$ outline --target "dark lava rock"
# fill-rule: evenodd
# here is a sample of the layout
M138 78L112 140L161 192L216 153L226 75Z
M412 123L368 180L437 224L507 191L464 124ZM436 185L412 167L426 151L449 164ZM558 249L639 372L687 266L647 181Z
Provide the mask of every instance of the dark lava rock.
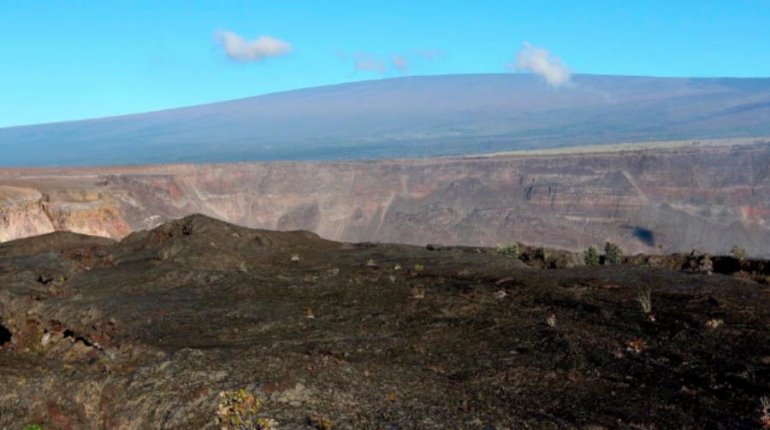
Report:
M244 422L283 429L442 429L761 428L762 398L770 395L770 290L750 277L699 274L638 258L623 265L565 268L567 263L544 264L532 256L532 263L490 252L373 244L354 246L327 241L309 233L250 230L194 215L115 242L62 234L3 244L0 257L0 428L20 428L35 423L46 429L218 429L234 403L243 407ZM646 297L652 309L641 310Z

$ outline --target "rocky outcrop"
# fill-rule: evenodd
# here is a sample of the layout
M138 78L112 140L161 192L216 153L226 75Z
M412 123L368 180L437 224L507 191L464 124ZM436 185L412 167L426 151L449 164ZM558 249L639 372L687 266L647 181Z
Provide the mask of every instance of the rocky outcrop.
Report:
M5 241L48 233L55 231L68 231L91 235L117 238L125 236L132 231L132 227L126 222L123 215L110 194L97 193L87 190L58 189L53 193L45 193L36 189L11 186L0 186L0 241Z
M44 208L55 230L60 231L68 231L97 236L120 238L130 233L133 229L126 220L119 206L111 194L95 193L80 193L72 199L72 194L66 192L64 197L47 195Z
M34 190L47 196L41 216L15 216L3 233L4 240L57 229L121 238L130 232L154 227L165 221L197 212L244 226L282 230L306 229L329 239L354 242L367 241L419 244L435 243L491 246L517 242L576 250L610 241L620 244L627 253L669 253L696 249L713 253L726 253L736 243L752 255L770 256L770 144L732 146L702 146L697 144L667 148L628 151L425 160L322 163L247 163L220 165L181 165L67 170L52 172L41 170L0 174L0 183ZM3 207L18 207L14 213L23 213L20 205L6 199Z
M6 241L19 238L43 234L55 231L52 223L44 209L43 197L41 193L33 189L4 186L0 186L0 241Z

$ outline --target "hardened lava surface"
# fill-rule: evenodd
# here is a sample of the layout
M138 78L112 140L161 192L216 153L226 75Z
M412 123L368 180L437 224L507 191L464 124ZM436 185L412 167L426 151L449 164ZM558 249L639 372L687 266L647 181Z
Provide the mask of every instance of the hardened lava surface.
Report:
M557 251L525 249L519 259L482 248L341 243L324 240L312 233L251 230L195 215L128 236L120 242L70 233L52 233L0 245L0 428L19 428L36 423L45 429L230 429L221 405L235 392L257 400L242 428L313 429L663 429L674 428L747 429L767 426L770 390L770 298L765 263L733 261L736 270L726 273L727 260L714 259L714 275L685 268L687 256L628 257L621 265L584 266L580 255Z

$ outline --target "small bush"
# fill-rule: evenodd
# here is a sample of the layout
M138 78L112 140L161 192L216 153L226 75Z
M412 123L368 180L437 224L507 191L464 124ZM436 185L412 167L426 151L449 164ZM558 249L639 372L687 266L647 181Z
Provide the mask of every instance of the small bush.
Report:
M557 326L557 320L555 314L550 314L546 319L546 323L549 327L554 328Z
M746 250L742 248L737 245L733 245L733 246L730 251L730 254L734 257L741 260L745 259L747 255Z
M647 289L640 292L637 298L638 303L639 302L642 309L645 314L650 314L652 311L651 290Z
M713 273L713 263L711 259L708 255L705 255L700 261L699 268L698 266L698 271L705 274L710 275Z
M605 256L605 262L608 264L620 264L622 259L622 252L619 246L610 242L607 242L604 248Z
M265 403L244 389L234 391L224 391L220 393L220 401L216 413L217 420L223 430L275 430L276 426L276 422L272 419L256 417L263 407Z
M517 243L513 244L507 246L497 245L497 254L517 258L521 255L521 246Z
M587 266L598 266L600 263L600 256L598 250L593 246L589 246L584 253L584 261Z

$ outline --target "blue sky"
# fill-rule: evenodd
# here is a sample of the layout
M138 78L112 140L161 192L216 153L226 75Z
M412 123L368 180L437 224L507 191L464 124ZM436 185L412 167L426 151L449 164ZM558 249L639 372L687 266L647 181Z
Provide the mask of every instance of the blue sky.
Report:
M524 42L545 49L576 73L672 76L770 76L770 0L708 1L503 1L397 1L311 1L250 1L134 0L130 1L28 0L0 0L0 127L141 112L245 97L295 88L408 75L508 72ZM285 45L272 56L246 59L243 46L231 45L230 58L222 34L236 35L246 43L266 35Z

